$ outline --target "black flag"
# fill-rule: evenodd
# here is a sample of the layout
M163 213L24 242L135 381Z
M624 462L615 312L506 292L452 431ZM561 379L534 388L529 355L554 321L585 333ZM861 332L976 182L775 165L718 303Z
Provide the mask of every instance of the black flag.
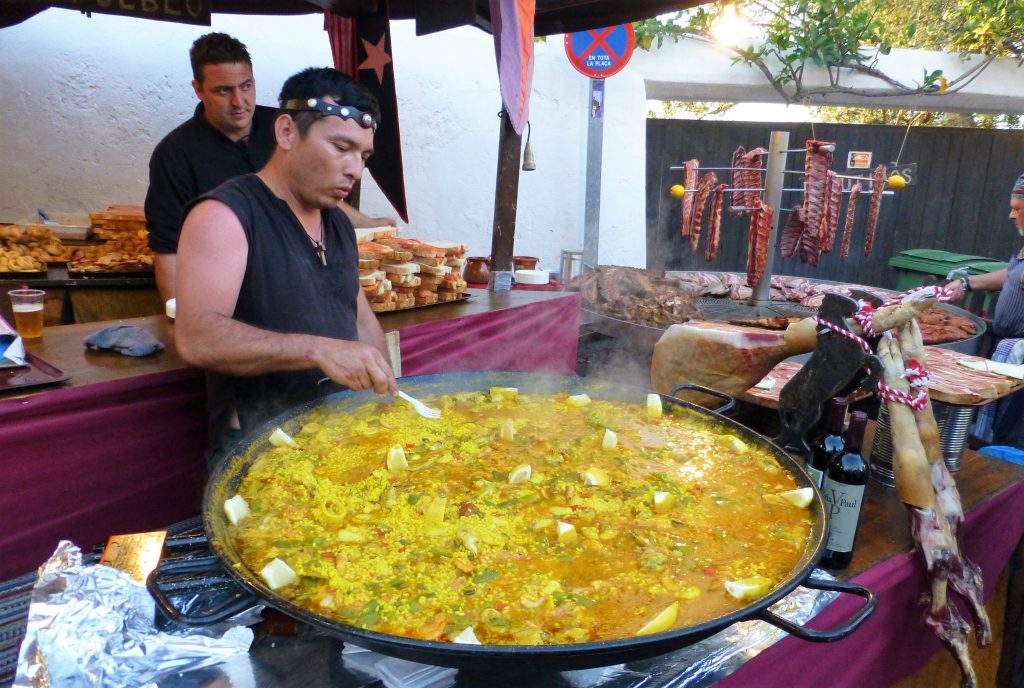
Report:
M325 10L325 28L329 34L335 68L350 76L374 95L380 104L382 115L374 140L374 153L369 160L367 166L374 179L403 221L408 222L398 114L387 3L380 3L380 8L376 13L356 19L340 16Z

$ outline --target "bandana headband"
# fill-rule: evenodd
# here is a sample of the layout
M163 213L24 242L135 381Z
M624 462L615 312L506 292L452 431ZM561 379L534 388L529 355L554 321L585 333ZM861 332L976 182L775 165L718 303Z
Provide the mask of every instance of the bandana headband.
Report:
M1024 199L1024 174L1022 174L1015 183L1011 192L1011 197L1018 199Z
M363 128L376 131L378 122L374 118L371 112L362 110L349 105L339 105L315 98L307 99L294 99L282 102L280 106L283 111L315 111L321 113L321 116L337 116L344 120L353 120Z

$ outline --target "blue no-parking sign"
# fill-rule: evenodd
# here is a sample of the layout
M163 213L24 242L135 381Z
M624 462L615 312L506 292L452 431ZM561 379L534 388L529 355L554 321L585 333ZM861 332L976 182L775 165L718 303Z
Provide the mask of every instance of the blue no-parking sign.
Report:
M633 52L635 45L635 34L632 24L624 24L612 27L582 31L565 35L564 42L566 54L574 68L585 76L596 79L602 79L614 75L626 66Z

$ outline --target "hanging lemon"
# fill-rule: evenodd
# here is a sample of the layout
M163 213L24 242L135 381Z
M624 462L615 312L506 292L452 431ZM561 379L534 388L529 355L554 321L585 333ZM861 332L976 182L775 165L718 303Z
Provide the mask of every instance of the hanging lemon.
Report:
M685 195L686 191L685 186L678 184L671 186L670 191L671 195L676 198L681 198Z
M905 188L907 185L907 180L902 176L898 174L892 174L887 180L887 185L892 188L897 190Z

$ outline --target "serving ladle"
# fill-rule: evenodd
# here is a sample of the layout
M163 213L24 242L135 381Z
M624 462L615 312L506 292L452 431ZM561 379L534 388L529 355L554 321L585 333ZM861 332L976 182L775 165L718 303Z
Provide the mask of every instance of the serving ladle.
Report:
M419 400L401 391L399 391L397 396L410 403L418 414L429 419L439 419L442 415L441 411L430 407ZM330 377L323 377L316 382L318 386L330 381Z

